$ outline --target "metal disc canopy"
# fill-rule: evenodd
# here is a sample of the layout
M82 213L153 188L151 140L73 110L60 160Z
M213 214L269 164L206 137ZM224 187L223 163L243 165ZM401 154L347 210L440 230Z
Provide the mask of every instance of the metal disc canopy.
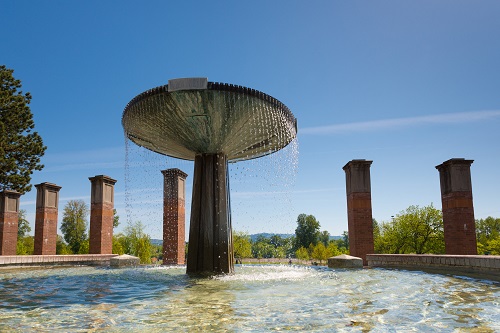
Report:
M296 119L288 108L275 98L256 90L240 86L223 83L208 82L207 78L185 78L169 80L167 85L157 87L140 94L130 101L123 112L122 123L127 137L138 145L158 153L186 160L194 160L197 154L224 153L229 162L251 159L270 154L279 150L286 146L296 137L297 129Z
M234 260L229 191L228 162L233 162L256 158L276 152L286 146L297 136L297 121L288 108L278 100L257 90L228 84L208 82L207 78L188 78L169 80L167 85L149 90L132 99L123 112L122 123L127 137L138 145L158 153L186 160L194 160L193 190L191 209L187 270L189 274L207 274L232 273L234 269Z

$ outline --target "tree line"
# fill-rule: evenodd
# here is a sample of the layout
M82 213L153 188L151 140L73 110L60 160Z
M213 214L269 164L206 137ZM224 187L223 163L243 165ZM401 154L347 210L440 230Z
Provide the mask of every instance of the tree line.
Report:
M340 239L330 241L330 234L326 231L320 231L320 224L313 215L300 214L297 219L297 227L292 237L284 238L278 235L273 235L269 237L259 236L254 242L246 232L233 232L234 253L236 259L247 258L295 258L305 260L315 259L321 262L327 258L349 252L349 241L348 232L344 231ZM389 254L444 254L445 250L442 212L431 204L423 207L412 205L395 216L389 221L379 223L373 218L374 240L374 253ZM500 255L500 218L489 217L475 220L476 227L477 249L478 254Z
M63 212L63 218L60 228L62 235L57 235L56 250L56 254L89 254L89 224L87 219L89 211L88 205L82 200L69 200L65 206ZM156 257L162 253L161 246L152 245L150 237L144 231L144 225L140 221L132 223L128 223L123 232L119 233L113 235L112 244L112 254L129 254L139 257L142 264L150 264L152 258ZM17 254L20 255L33 254L34 250L34 237L28 235L31 229L27 220L25 210L19 211ZM113 227L115 228L120 224L119 217L114 209L114 214Z
M330 234L326 231L320 231L320 224L313 215L300 214L297 219L297 227L293 236L289 237L284 237L275 234L268 237L260 235L253 241L247 232L233 232L233 239L234 255L236 259L251 258L295 258L305 260L315 259L321 262L332 256L339 255L348 251L348 241L345 236L338 240L331 239Z
M320 264L329 257L349 253L349 243L348 232L345 231L339 239L332 239L327 231L320 231L320 223L313 215L299 214L294 236L284 237L276 234L269 236L260 235L253 241L248 233L236 231L232 233L235 259L256 258L295 258L303 260L318 260ZM400 254L444 254L444 232L442 212L431 205L425 207L411 206L395 216L389 221L379 223L373 219L375 253ZM88 224L87 218L90 210L83 200L71 200L65 205L60 229L63 234L57 237L56 254L85 254L89 252ZM113 235L113 254L130 254L138 257L144 265L162 257L162 245L153 245L149 235L144 232L144 225L140 222L128 223L123 232ZM500 255L500 218L488 217L476 220L476 230L478 254ZM31 231L25 210L19 212L17 255L33 254L34 246L34 237L28 235ZM115 210L113 226L117 227L120 222Z
M379 223L373 219L375 253L400 254L445 254L444 231L444 225L441 211L431 204L428 206L421 207L413 205L393 217L391 221ZM476 228L477 250L478 254L483 254L500 255L500 218L495 218L490 216L484 219L475 219Z

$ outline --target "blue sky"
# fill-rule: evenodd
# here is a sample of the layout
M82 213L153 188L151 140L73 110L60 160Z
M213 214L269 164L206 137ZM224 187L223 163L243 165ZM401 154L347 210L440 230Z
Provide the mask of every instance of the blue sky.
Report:
M142 221L152 238L161 238L161 169L179 167L187 173L187 199L191 197L192 163L155 156L125 142L121 121L122 112L129 100L147 89L166 84L169 79L183 77L208 77L209 81L233 83L263 91L285 103L298 119L298 163L294 146L269 158L231 165L233 229L250 232L295 232L297 214L314 214L324 229L337 236L347 229L344 165L351 159L373 159L371 170L373 217L382 222L412 205L441 207L439 176L435 166L450 158L461 157L474 160L471 169L476 218L500 217L500 65L500 1L267 1L48 1L0 0L3 33L0 45L0 63L15 70L14 75L33 96L31 107L37 129L48 148L43 159L46 168L34 174L32 184L51 182L61 186L59 220L65 203L72 198L90 202L90 177L103 174L117 179L115 202L123 227L128 219ZM21 208L26 210L33 226L35 209L35 189L21 198Z

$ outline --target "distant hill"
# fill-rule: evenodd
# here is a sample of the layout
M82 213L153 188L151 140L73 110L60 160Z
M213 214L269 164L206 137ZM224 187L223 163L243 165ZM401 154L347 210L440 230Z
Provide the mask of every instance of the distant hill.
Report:
M283 234L265 233L260 233L256 234L251 234L250 237L253 243L259 236L264 236L265 238L269 238L274 235L277 235L283 238L288 238L294 236L294 234ZM159 239L151 239L151 243L154 245L160 245L160 247L163 243L163 240ZM330 240L337 240L342 238L342 236L330 236Z
M153 245L161 245L163 244L163 240L161 239L152 239L150 240Z
M252 242L253 242L260 236L262 236L266 238L269 238L274 235L277 235L283 238L288 238L294 236L294 234L283 234L265 233L259 233L257 234L251 234L250 237Z

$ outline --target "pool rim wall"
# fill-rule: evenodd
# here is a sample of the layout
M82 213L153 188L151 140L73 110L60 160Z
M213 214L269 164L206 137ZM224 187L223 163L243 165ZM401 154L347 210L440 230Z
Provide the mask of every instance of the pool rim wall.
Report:
M368 267L373 268L384 268L415 270L419 270L431 273L447 275L463 275L481 279L485 279L500 282L500 255L452 255L416 254L367 254Z

